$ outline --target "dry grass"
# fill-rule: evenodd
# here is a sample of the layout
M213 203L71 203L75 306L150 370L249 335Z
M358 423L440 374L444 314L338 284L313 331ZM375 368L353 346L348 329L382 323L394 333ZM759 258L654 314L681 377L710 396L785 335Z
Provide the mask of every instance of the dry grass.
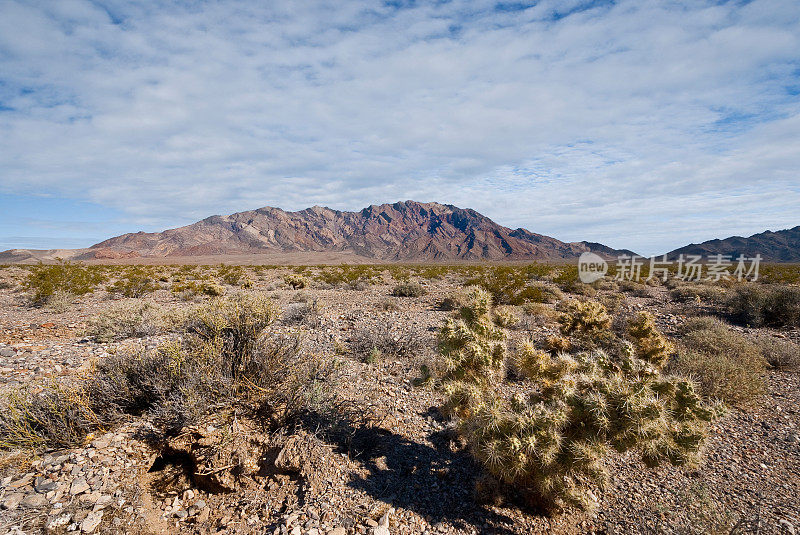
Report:
M765 392L764 372L767 364L759 347L742 334L734 330L718 319L709 317L691 319L684 327L677 357L672 363L671 368L679 373L693 377L699 384L704 395L721 400L732 405L744 406L752 403Z
M84 381L68 385L54 383L29 387L9 394L0 407L0 447L7 449L40 449L69 447L80 443L88 433L112 425L125 415L143 415L152 419L164 435L171 435L208 412L235 409L248 412L271 428L293 425L304 412L324 410L332 394L336 361L325 361L302 350L300 339L271 335L268 328L280 316L277 307L263 295L253 294L215 300L197 312L181 331L182 336L153 350L130 350L101 360Z

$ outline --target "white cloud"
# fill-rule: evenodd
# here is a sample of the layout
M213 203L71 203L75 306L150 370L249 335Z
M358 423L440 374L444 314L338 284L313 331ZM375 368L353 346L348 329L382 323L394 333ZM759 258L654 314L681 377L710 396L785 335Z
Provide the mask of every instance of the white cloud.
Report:
M544 1L527 10L502 12L488 2L419 3L403 10L367 2L297 2L265 7L246 2L222 2L190 7L169 7L119 2L58 1L35 8L24 2L0 1L0 183L4 191L18 193L52 192L115 207L149 228L182 224L207 215L271 205L293 210L318 203L345 210L398 199L436 200L475 208L500 222L569 240L588 239L652 254L696 240L796 226L800 187L800 4L787 0L756 0L748 3L624 1L599 5Z

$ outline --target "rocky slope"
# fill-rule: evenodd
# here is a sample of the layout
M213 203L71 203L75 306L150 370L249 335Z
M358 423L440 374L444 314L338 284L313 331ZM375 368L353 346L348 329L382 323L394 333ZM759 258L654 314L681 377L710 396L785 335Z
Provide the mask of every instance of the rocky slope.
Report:
M176 257L279 252L320 252L343 251L378 260L513 260L517 259L550 260L574 258L589 250L609 256L623 253L600 244L585 242L567 243L520 228L515 230L504 227L475 211L442 204L408 201L391 204L373 205L358 212L345 212L317 206L296 212L267 207L225 216L213 216L187 226L155 233L130 233L93 245L81 258L158 257Z
M683 254L700 255L704 257L717 254L730 255L733 259L740 255L751 257L760 254L764 262L800 262L800 226L775 232L767 231L753 235L749 237L734 236L724 239L716 239L703 242L699 244L690 244L670 252L667 256L674 257Z

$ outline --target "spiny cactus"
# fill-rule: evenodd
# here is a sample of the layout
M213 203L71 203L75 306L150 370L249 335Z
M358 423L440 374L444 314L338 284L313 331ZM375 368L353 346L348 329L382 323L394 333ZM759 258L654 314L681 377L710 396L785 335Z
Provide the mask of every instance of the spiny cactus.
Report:
M444 356L447 371L444 379L450 381L465 381L481 384L494 378L501 371L506 352L504 331L494 325L490 312L491 308L491 297L489 293L479 288L472 288L467 297L467 304L459 309L458 318L448 318L440 330L439 337L439 351Z
M493 314L495 323L497 326L507 328L517 326L520 322L520 318L514 307L508 306L500 306L495 309Z
M569 351L571 349L572 345L569 339L565 337L561 336L551 336L546 339L545 344L546 349L553 354L557 354Z
M628 326L628 333L632 339L634 348L637 357L649 362L654 365L662 368L667 362L674 349L674 345L667 340L661 332L657 329L653 316L646 312L641 312L629 321Z
M284 282L288 285L293 289L302 289L306 287L308 282L306 278L301 275L294 273L290 273L284 276Z
M460 429L469 442L471 450L493 476L518 489L532 502L551 510L570 505L585 507L593 505L588 498L591 484L603 485L608 477L605 460L611 449L621 452L636 450L646 465L655 466L665 461L678 465L691 464L697 460L715 410L703 403L690 382L678 377L665 376L654 366L629 354L616 361L600 351L571 356L563 354L554 357L526 344L518 357L518 366L537 386L504 397L495 390L467 385L450 385L450 400L461 416Z
M609 329L612 322L612 318L607 312L606 308L599 302L586 300L588 301L571 301L567 304L565 312L559 318L562 333L567 334L583 334L592 335Z
M691 382L679 377L663 375L657 356L666 351L665 341L647 318L634 320L631 336L637 344L623 343L614 357L602 351L565 354L568 346L552 342L554 356L538 349L533 343L524 343L516 356L516 367L528 382L496 388L505 359L504 332L491 323L491 297L482 290L471 291L467 305L461 308L458 319L449 319L440 331L440 350L447 360L449 370L441 383L447 400L443 410L459 419L458 425L473 454L495 478L519 490L532 503L554 510L570 505L585 507L593 505L589 498L591 485L603 485L607 479L606 459L610 451L624 452L635 449L646 466L655 466L666 461L678 466L696 462L716 410L702 401ZM564 332L585 336L610 336L611 319L599 303L577 302L570 305L562 323Z

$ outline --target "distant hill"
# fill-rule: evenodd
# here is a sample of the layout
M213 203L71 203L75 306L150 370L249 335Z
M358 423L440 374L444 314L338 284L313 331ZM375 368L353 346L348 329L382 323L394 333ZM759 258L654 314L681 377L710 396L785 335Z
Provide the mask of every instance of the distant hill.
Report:
M747 237L735 236L723 239L716 239L697 244L691 244L672 251L667 255L671 257L683 254L690 254L706 256L719 254L730 255L734 258L740 255L751 257L760 254L764 262L800 262L800 225L793 228L775 232L767 231Z
M81 252L75 259L107 259L141 257L179 257L304 252L349 252L362 257L384 261L509 260L559 260L576 258L585 251L592 251L605 256L628 254L597 243L581 242L567 243L520 228L514 230L504 227L475 211L442 204L407 201L391 204L373 205L354 213L316 206L293 213L270 207L223 216L213 216L187 226L155 233L129 233L103 241Z

